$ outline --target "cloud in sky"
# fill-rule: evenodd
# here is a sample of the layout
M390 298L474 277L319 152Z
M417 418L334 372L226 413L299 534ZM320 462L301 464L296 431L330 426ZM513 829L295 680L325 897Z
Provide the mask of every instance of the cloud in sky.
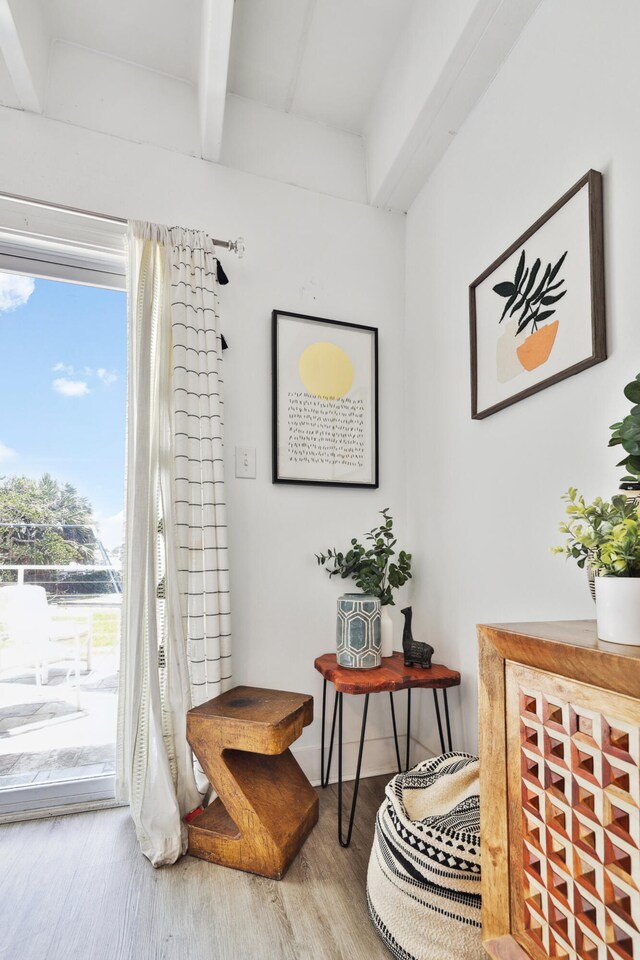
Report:
M122 545L124 536L124 511L121 511L111 516L103 516L98 513L96 519L98 526L100 539L108 551L112 550Z
M64 375L54 382L54 389L61 393L71 396L85 395L89 390L87 381L95 376L107 387L118 381L120 375L115 371L100 367L95 370L85 365L82 372L76 371L74 365L58 362L51 368L52 372ZM84 379L70 381L74 374ZM70 386L70 384L78 385L84 383L85 389L80 386Z
M72 397L79 397L84 396L89 393L89 388L87 382L80 380L71 380L63 377L55 379L52 385L54 390L63 396Z
M27 303L35 288L35 283L34 279L30 277L0 273L0 312L5 312L14 310Z
M4 444L0 440L0 463L4 463L4 462L15 458L17 455L16 451L10 448Z
M114 371L109 371L103 368L98 368L96 372L97 376L104 384L108 386L112 384L118 380L118 374Z

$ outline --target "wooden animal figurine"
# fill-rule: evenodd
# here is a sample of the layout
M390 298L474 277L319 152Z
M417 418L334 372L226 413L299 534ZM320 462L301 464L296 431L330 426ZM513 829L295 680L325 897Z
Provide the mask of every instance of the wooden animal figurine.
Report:
M416 665L426 669L431 667L431 662L434 649L431 645L413 639L411 626L412 616L412 607L407 607L400 611L405 617L403 636L404 666L411 666Z

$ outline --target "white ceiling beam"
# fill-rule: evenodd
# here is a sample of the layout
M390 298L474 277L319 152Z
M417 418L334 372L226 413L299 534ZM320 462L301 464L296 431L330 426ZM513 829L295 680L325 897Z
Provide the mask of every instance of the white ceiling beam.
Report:
M385 111L371 112L374 125L368 130L367 143L370 201L373 205L406 211L442 157L463 123L489 87L541 0L478 0L470 17L456 41L442 68L432 83L420 92L420 99L410 121L399 129L394 116L402 111L402 103L393 103L411 71L411 65L408 61L397 64L394 89L381 90L382 97L386 94Z
M199 80L198 94L201 143L201 154L204 159L216 162L220 159L224 121L233 16L234 0L203 0Z
M0 0L0 49L17 96L20 106L25 110L40 114L43 111L50 42L39 0Z
M300 36L298 42L294 66L288 87L284 108L286 113L291 112L297 88L302 63L306 49L310 29L316 6L316 0L307 0Z

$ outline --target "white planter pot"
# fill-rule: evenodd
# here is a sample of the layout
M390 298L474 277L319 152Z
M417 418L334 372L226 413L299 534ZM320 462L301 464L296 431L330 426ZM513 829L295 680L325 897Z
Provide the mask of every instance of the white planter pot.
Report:
M386 604L381 607L381 658L390 657L393 655L393 622Z
M597 576L595 582L597 628L598 638L604 641L621 644L640 646L640 578L631 577Z

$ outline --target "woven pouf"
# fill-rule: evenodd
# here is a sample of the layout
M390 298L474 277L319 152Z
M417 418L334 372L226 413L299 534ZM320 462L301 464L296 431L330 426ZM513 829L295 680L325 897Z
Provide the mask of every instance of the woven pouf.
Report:
M480 844L479 829L479 760L463 753L449 753L419 764L410 771L396 775L386 787L386 798L377 814L375 836L368 869L367 890L369 913L380 936L393 955L402 960L487 960L481 944Z

